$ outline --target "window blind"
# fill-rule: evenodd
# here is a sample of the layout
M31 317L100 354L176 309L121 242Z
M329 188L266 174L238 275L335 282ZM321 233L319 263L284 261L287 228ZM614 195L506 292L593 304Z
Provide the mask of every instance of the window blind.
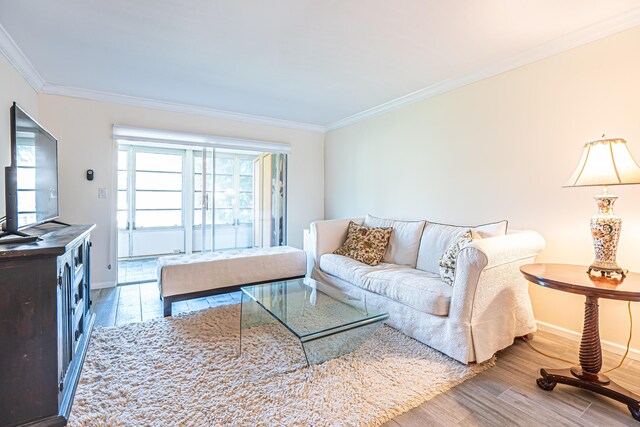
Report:
M156 143L175 144L213 148L218 148L288 154L291 150L290 144L285 143L226 137L211 135L185 132L151 129L117 125L113 125L113 138L118 142L147 142Z

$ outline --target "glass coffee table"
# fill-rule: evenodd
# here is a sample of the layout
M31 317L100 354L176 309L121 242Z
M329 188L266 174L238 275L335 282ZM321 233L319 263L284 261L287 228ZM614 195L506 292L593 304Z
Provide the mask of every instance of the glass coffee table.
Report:
M277 321L300 341L308 366L318 364L354 351L372 335L383 323L388 318L388 314L370 306L364 301L351 298L335 287L307 278L296 279L242 287L241 316L240 353L242 349L243 330L257 326L272 323Z

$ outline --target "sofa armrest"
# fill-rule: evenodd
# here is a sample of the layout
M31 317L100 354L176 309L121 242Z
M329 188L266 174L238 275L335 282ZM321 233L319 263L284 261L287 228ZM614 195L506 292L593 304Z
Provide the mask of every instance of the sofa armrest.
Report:
M465 311L470 311L477 293L478 282L482 275L486 276L489 270L505 266L506 269L513 269L519 275L519 266L523 260L532 260L541 252L545 245L545 241L539 233L532 231L522 231L506 235L476 240L461 250L457 258L456 271L452 301L452 306L455 304L459 314L464 318L470 319L470 315L464 316ZM491 285L491 287L500 286L510 286L503 280L497 279L501 283Z
M486 256L487 260L486 269L497 267L504 264L517 261L521 259L535 257L545 248L545 241L541 235L534 231L520 231L502 236L476 240L471 243L469 247L475 248Z
M471 329L477 331L509 331L501 337L487 336L484 343L480 340L474 343L475 355L478 361L491 357L492 353L488 350L483 352L483 348L502 348L484 344L500 341L499 345L508 346L517 334L525 334L535 327L528 291L528 285L518 268L525 263L532 262L545 245L544 239L538 233L531 231L524 231L475 241L461 250L458 256L449 316L454 321L471 325ZM484 324L504 325L501 327L478 327ZM479 339L478 333L474 333L474 339Z
M319 266L321 256L328 253L331 253L340 247L346 239L349 221L353 221L361 225L364 220L363 218L356 218L352 219L340 219L320 221L314 222L310 224L310 229L309 236L305 250L315 266Z

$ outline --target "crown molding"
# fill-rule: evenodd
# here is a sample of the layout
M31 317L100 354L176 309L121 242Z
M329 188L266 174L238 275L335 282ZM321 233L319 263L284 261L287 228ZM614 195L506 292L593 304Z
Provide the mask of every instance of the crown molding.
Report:
M37 92L134 106L224 119L262 125L317 132L325 132L341 128L403 107L497 75L614 34L640 25L640 7L576 31L534 48L466 74L439 82L419 90L336 121L325 126L228 111L173 102L132 96L48 83L44 80L4 28L0 24L0 51L25 79Z
M0 51L14 67L33 88L36 92L40 91L45 83L44 79L43 79L12 38L0 24Z
M419 90L368 109L326 125L326 131L338 129L385 113L405 106L494 76L594 41L640 25L640 8L635 8L625 13L581 29L524 52L463 75L442 81Z
M45 83L40 90L41 93L71 97L89 100L115 103L139 107L182 113L205 116L248 123L307 131L325 132L324 126L255 115L234 112L173 102L125 95L55 84Z
M119 94L47 83L38 72L2 25L0 25L0 51L36 92L50 94L59 95L91 100L109 102L168 111L212 117L255 124L315 132L325 132L325 126L254 115L233 112L166 101L143 98Z

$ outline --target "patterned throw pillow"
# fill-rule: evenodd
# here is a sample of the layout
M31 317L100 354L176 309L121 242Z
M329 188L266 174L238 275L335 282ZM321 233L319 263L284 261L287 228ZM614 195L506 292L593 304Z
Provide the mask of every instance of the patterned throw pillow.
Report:
M468 244L472 242L473 238L473 234L471 230L467 230L457 238L439 259L439 269L442 280L450 285L453 285L455 276L457 257L461 249Z
M341 247L332 253L342 255L372 266L378 265L386 250L393 228L371 228L359 225L350 220L348 228L348 234L346 240Z

